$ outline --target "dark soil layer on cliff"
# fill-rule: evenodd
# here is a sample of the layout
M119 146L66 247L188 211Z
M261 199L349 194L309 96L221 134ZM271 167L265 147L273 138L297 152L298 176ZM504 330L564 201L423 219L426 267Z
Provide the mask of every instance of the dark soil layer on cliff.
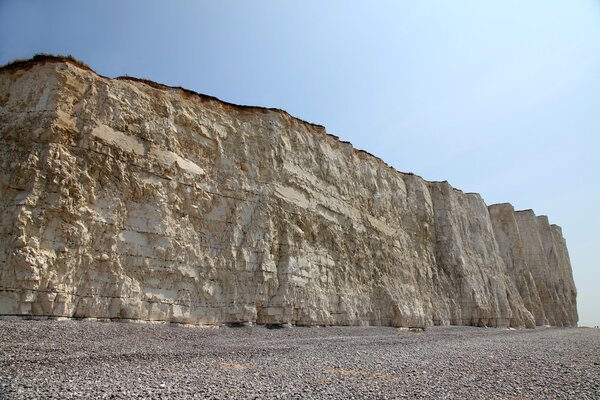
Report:
M164 324L107 323L83 321L46 321L2 320L0 324L0 398L30 399L107 398L260 398L371 399L400 398L493 398L528 399L549 398L596 399L600 397L600 330L587 328L540 328L533 330L514 330L465 327L433 327L422 333L412 333L384 327L342 327L269 329L261 326L213 329Z

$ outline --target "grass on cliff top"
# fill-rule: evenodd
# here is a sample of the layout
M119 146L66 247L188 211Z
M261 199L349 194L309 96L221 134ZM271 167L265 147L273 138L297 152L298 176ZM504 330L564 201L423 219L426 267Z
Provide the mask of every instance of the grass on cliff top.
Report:
M28 59L18 59L8 63L0 67L0 71L11 70L15 69L26 68L34 64L49 61L58 61L69 62L81 68L91 71L94 71L87 64L77 59L71 55L56 55L44 53L39 53Z

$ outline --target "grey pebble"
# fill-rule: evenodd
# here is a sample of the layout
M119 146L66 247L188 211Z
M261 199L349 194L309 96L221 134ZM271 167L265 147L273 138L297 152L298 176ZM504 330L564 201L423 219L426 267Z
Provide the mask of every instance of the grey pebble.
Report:
M467 327L432 327L421 333L409 333L386 327L348 327L269 329L261 326L211 329L170 324L136 324L69 321L0 320L0 399L102 398L249 399L384 399L407 398L438 399L464 398L477 399L516 397L520 398L575 399L599 399L600 367L600 330L581 328L540 328L532 330L514 330Z

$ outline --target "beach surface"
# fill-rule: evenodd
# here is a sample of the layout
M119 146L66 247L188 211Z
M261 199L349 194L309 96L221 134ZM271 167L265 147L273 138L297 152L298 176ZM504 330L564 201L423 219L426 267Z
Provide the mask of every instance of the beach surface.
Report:
M431 327L422 332L411 332L389 327L297 327L276 329L263 326L205 328L174 324L107 322L83 320L33 320L9 319L0 321L0 399L60 399L83 398L151 399L160 398L191 399L393 399L401 398L463 399L600 399L600 328L542 328L518 330L453 326Z

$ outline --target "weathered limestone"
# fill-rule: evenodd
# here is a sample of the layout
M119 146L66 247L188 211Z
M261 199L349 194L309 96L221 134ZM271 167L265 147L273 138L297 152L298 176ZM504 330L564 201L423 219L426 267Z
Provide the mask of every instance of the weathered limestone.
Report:
M446 183L428 182L417 176L397 172L378 159L326 133L322 127L300 121L279 110L236 106L183 90L131 79L110 80L65 60L51 59L0 70L0 239L0 314L139 319L205 324L245 322L272 324L423 326L433 324L467 324L493 326L576 325L575 291L566 246L559 228L530 212L515 212L510 205L486 206L479 195L462 193Z
M448 183L430 183L435 213L436 251L437 264L445 279L442 286L451 297L453 306L448 311L452 314L453 309L463 310L461 315L457 315L451 322L459 324L482 324L488 326L507 326L519 321L518 325L534 326L533 316L525 307L501 258L498 244L495 239L492 223L486 206L479 194L465 194L452 188Z
M549 224L546 216L535 216L532 210L519 211L515 212L511 204L497 204L489 207L496 238L500 246L502 258L527 308L534 316L537 325L573 326L577 324L576 291L572 277L572 272L566 246L560 227Z

